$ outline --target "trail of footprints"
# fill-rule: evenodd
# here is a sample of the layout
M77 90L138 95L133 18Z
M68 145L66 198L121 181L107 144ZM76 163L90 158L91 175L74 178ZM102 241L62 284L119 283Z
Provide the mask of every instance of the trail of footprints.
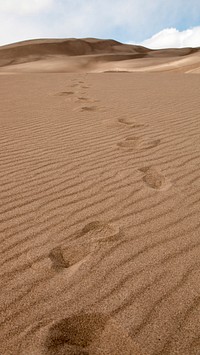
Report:
M117 147L122 150L139 152L143 152L157 147L161 143L161 139L151 140L145 139L141 136L132 135L125 138L124 140L117 143ZM148 167L139 169L143 174L142 180L148 187L153 189L160 190L169 188L171 185L170 183L160 171L154 167ZM86 96L79 96L75 99L78 102L86 104L80 108L81 112L92 112L97 111L98 107L91 104L99 100L90 99ZM119 118L118 123L125 126L130 129L139 129L141 135L141 129L146 127L148 125L141 123L137 122L131 118L127 117L123 118ZM79 80L78 82L73 80L71 87L79 87L83 89L88 89L90 86L86 85L84 80ZM71 97L77 93L73 91L64 91L57 94L60 96L67 96ZM61 264L64 263L61 256L61 252L57 248L54 252L55 255L60 255ZM52 260L54 259L53 253L51 256ZM87 105L88 102L92 105Z
M76 91L66 91L60 92L55 95L60 96L62 96L67 98L71 100L73 98L75 98L75 101L78 103L83 103L86 105L77 108L82 112L92 112L98 110L98 107L94 105L90 105L99 101L85 96L77 96L78 93L79 95L79 90L82 89L89 89L89 85L86 85L84 81L82 80L77 81L72 81L72 84L69 86L72 88L76 88L78 89L77 93ZM86 93L81 93L84 94ZM89 105L86 104L88 103ZM75 110L77 109L76 107Z
M24 335L19 348L20 355L24 355L30 353L40 355L44 354L49 355L97 355L108 354L119 355L140 354L136 346L129 335L125 331L122 327L109 316L101 313L86 313L82 312L67 318L60 319L57 321L44 326L37 327L36 333L32 331ZM73 268L73 266L77 266L76 270L95 252L104 244L120 242L122 234L121 230L117 225L98 221L94 221L87 224L76 234L71 242L67 242L54 248L50 251L48 256L51 261L51 266L54 272L63 272L67 269Z
M162 173L159 169L150 166L150 167L139 168L138 170L143 173L143 182L150 188L158 190L163 190L168 189L171 185L170 183ZM155 148L161 143L161 139L151 140L145 140L140 136L129 136L122 141L117 143L117 146L121 149L137 151L141 152ZM144 128L146 124L141 124L136 122L129 118L119 118L118 122L130 128Z
M118 355L125 354L141 354L132 340L119 325L107 316L102 314L87 314L82 313L71 317L62 319L43 329L40 329L40 338L38 343L36 343L36 354L42 354L53 355L57 354L80 355L90 355L113 354ZM75 267L75 271L95 253L105 243L117 242L121 240L122 233L121 229L117 226L113 224L109 224L98 221L94 221L86 225L75 237L72 241L60 244L55 247L49 252L48 257L51 263L51 267L54 272L61 272L67 269L69 270ZM142 179L148 188L159 190L163 190L169 188L170 184L160 170L151 166L137 168L142 174ZM137 151L143 151L152 149L156 147L160 144L160 139L146 141L142 137L135 136L129 136L122 141L117 143L118 149L123 149ZM81 111L91 112L96 111L99 107L92 105L85 104L97 101L88 98L87 96L77 96L75 101L86 105L81 106ZM140 129L145 127L145 124L138 123L128 118L119 118L118 123L125 126L130 129ZM89 89L82 79L77 82L72 82L71 87L79 87L82 89ZM58 93L57 95L70 98L78 93L69 90ZM22 354L26 354L29 347L26 343L25 352L21 349Z

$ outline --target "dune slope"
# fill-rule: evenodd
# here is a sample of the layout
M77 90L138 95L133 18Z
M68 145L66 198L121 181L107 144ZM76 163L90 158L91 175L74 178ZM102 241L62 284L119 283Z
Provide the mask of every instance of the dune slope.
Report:
M92 72L119 71L168 71L199 72L200 64L200 52L199 48L168 49L160 50L151 50L141 46L124 44L113 40L103 40L90 38L84 39L46 39L26 41L0 47L0 74L7 72L11 73L22 72Z
M199 259L200 247L199 239L200 231L200 149L199 98L200 76L180 73L163 73L41 74L2 75L0 89L1 114L0 119L0 238L1 245L0 276L1 297L0 306L0 353L4 355L52 355L77 354L102 355L200 355L200 263Z

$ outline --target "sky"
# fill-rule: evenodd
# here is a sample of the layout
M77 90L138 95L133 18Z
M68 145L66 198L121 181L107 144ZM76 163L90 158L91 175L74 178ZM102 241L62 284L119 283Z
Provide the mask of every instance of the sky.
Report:
M200 47L200 0L0 0L0 45L2 45L24 40L39 38L80 38L91 37L113 39L126 43L139 44L152 48L187 47Z

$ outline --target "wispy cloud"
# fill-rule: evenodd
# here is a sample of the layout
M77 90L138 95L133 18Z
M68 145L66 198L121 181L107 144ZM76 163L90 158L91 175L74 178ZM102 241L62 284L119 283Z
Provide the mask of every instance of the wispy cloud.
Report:
M181 31L179 31L175 28L171 28L165 29L154 35L150 38L146 40L141 43L142 45L153 49L164 48L171 48L192 47L200 47L200 26Z
M0 0L0 11L5 13L5 15L9 16L9 14L24 15L30 14L34 14L40 12L49 8L53 5L53 0Z
M166 1L158 0L79 0L0 0L0 44L5 44L30 38L61 37L86 37L113 38L123 42L127 42L138 43L143 41L147 38L151 38L154 34L168 28L178 28L179 30L200 25L199 22L200 4L199 0L168 0Z

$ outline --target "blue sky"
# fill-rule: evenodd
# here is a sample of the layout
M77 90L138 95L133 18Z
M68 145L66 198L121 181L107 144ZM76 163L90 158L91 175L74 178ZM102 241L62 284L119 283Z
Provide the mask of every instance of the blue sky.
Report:
M196 46L200 46L200 0L0 0L0 45L27 39L38 38L92 37L103 38L112 38L123 42L141 44L145 45L151 48L173 47Z

